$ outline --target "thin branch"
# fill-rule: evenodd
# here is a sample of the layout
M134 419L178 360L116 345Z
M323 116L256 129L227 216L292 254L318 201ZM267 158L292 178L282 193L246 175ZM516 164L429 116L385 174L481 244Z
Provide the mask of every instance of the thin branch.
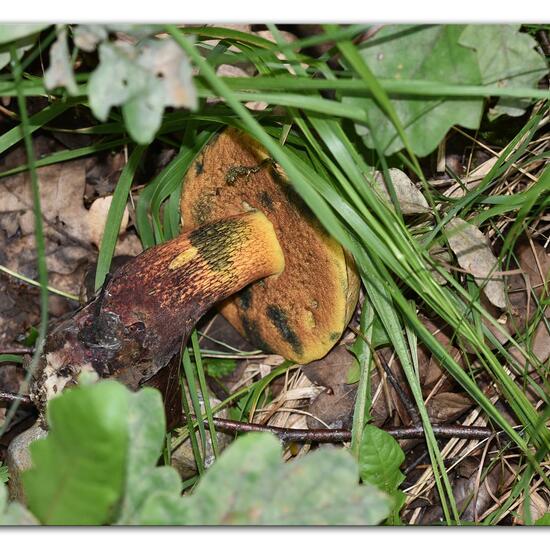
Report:
M351 440L351 430L339 429L293 429L270 426L259 424L228 420L214 417L213 422L215 429L229 433L263 432L272 433L285 442L298 442L307 441L319 443L337 443ZM445 426L433 425L433 432L437 437L448 438L475 439L485 439L495 434L490 428L456 425ZM421 427L395 428L384 429L387 433L398 439L424 439L424 431ZM6 402L11 403L19 399L21 406L33 407L34 405L28 395L20 395L10 392L0 391L0 402ZM203 423L208 427L208 421L204 418Z
M224 431L232 434L242 432L265 432L272 433L285 442L296 442L307 441L319 443L337 443L351 440L351 431L340 429L290 429L265 425L214 418L213 422L217 430ZM470 439L485 439L495 434L488 428L457 425L441 426L434 425L433 430L436 437ZM424 439L424 431L421 426L406 428L391 428L384 431L397 439ZM208 424L205 419L204 424Z
M15 402L15 401L19 401L21 406L30 407L34 407L33 403L28 395L21 395L16 393L0 390L0 403L6 403L11 404Z

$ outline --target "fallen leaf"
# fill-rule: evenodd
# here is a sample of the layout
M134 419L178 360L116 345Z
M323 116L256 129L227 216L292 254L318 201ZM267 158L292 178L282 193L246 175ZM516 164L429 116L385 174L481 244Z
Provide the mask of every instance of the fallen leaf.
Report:
M313 429L350 429L352 424L354 408L357 390L357 385L339 385L330 393L325 391L318 395L311 403L308 408L308 412L312 415L306 418L308 428Z
M354 356L347 350L345 346L336 346L324 357L301 367L302 372L306 375L307 378L316 384L327 388L333 392L336 386L347 385L348 380L347 375L355 360Z
M224 77L239 77L243 78L252 76L255 72L255 68L251 63L246 69L240 66L234 65L222 64L218 66L216 72L217 76ZM248 109L259 111L265 110L268 106L268 102L258 101L249 101L244 104ZM221 102L222 100L218 98L208 98L206 103L212 104Z
M108 207L112 201L111 197L97 199L90 210L85 209L83 199L86 173L84 161L76 160L37 169L39 183L42 215L45 222L45 235L50 239L66 238L73 247L85 247L91 243L100 245ZM7 228L0 219L0 227L12 235L16 223L22 236L34 235L34 216L32 208L33 205L28 173L23 173L4 178L0 190L0 215L11 214L7 219ZM123 217L127 224L129 217L127 207ZM121 228L121 233L127 229L125 224ZM69 251L69 255L75 256Z
M435 264L446 269L445 264L449 265L451 262L451 256L450 252L446 249L442 247L435 245L430 248L429 253L430 257ZM431 272L438 284L443 285L447 284L447 280L435 269L430 265L428 265L428 270Z
M396 198L403 214L409 215L425 213L429 210L429 206L425 198L422 193L405 173L398 169L394 168L388 170L395 193ZM391 205L392 201L388 186L384 179L383 173L376 171L374 180L368 179L373 182L375 188Z
M490 301L496 306L502 309L506 307L506 300L502 275L494 275L494 272L499 270L498 262L486 238L478 228L459 218L449 221L445 229L445 233L448 239L450 247L457 257L460 267L474 276L475 280Z
M103 235L109 210L111 206L113 197L111 196L97 198L92 204L88 212L87 219L88 230L89 236L89 240L99 248ZM119 235L125 232L127 228L129 220L129 214L127 206L123 213L122 219L120 224Z
M531 521L535 522L550 512L550 503L544 498L541 495L538 491L530 492L529 505L529 510L531 518ZM515 523L521 525L525 525L524 520L526 503L525 498L519 507Z
M469 460L471 467L465 469L466 477L460 475L461 471L457 470L460 476L452 482L453 494L461 520L469 522L478 521L480 516L494 503L492 495L497 494L502 481L502 471L498 464L492 468L485 478L482 477L478 488L478 471L480 467L478 460L474 459ZM443 521L443 513L440 504L426 507L421 523L427 525ZM434 492L434 499L439 502L439 499Z
M291 43L297 40L298 38L297 36L287 31L279 31L283 43ZM259 36L271 42L277 43L277 40L269 30L263 30L255 33ZM291 75L296 75L296 72L292 66L288 64L283 65L288 71ZM281 60L287 60L286 56L281 52L277 52L276 57ZM309 66L307 64L301 63L302 68L306 68Z
M536 241L524 238L519 240L514 250L515 255L522 273L509 275L505 277L509 302L511 306L511 318L509 322L510 330L514 333L525 328L537 308L535 298L540 299L550 280L550 255L543 246Z
M495 165L499 157L495 156L487 160L473 170L466 176L460 179L462 180L454 184L442 194L448 197L457 199L464 197L468 191L476 188L480 184L483 179Z
M427 406L428 413L431 420L436 423L450 423L456 420L472 407L473 403L466 394L450 392L440 392L434 396L428 401Z
M87 265L96 259L97 249L102 237L110 197L98 199L88 211L84 205L86 168L90 159L70 161L37 169L44 227L45 247L49 286L78 296ZM21 173L3 178L0 187L0 264L16 272L36 280L38 275L34 228L33 204L28 173ZM12 277L3 275L0 279L0 342L8 346L38 320L38 290ZM136 255L142 248L137 236L127 232L122 234L117 243L116 252ZM50 316L62 316L77 305L60 296L50 295L48 302ZM24 163L23 148L16 148L2 159L4 167L8 169ZM128 210L124 215L123 231L128 221Z

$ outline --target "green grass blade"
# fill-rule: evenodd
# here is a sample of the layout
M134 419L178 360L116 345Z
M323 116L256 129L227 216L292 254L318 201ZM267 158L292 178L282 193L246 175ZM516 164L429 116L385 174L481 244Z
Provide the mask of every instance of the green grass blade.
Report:
M95 287L96 291L102 286L109 271L111 261L115 248L124 211L127 203L130 190L134 176L142 156L146 148L145 146L136 146L129 158L127 163L122 172L114 192L112 201L105 224L105 231L101 243L98 257L95 281Z

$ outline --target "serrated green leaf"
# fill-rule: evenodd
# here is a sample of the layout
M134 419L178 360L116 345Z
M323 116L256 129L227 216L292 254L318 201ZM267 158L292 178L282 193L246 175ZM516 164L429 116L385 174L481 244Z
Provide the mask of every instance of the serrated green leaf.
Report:
M228 448L200 481L192 496L178 500L169 495L161 494L154 495L146 504L142 518L143 523L160 524L216 525L366 525L377 524L386 517L390 509L390 503L388 497L373 487L358 485L358 469L354 458L345 450L323 449L286 464L282 461L280 443L272 434L261 433L242 436Z
M506 25L468 25L461 34L459 43L476 51L483 84L495 84L501 87L527 87L536 88L538 82L548 71L548 66L543 56L535 50L537 43L532 37L525 33L519 33L520 24ZM531 99L509 98L501 98L498 103L489 113L492 118L504 114L512 116L521 116L525 111L525 107L532 103Z
M369 423L364 430L359 452L359 465L361 480L365 483L371 484L395 498L397 511L402 503L402 493L397 489L405 478L399 468L405 459L405 455L396 440L384 431Z
M122 385L114 381L105 381L98 384L77 387L66 391L50 402L47 411L49 434L45 439L34 442L31 446L32 468L22 475L29 508L43 524L67 525L104 524L113 519L124 487L125 470L129 441L128 433L129 391Z
M461 84L481 84L481 77L475 53L457 42L465 26L457 25L385 25L361 51L364 60L377 78L400 80L404 79ZM445 99L395 97L392 102L414 152L420 156L425 156L434 150L452 125L457 124L469 128L477 128L481 117L483 101L477 98ZM346 101L362 107L367 111L369 126L357 125L358 132L363 135L368 147L375 148L372 131L380 148L387 156L396 152L404 147L393 124L371 98L347 97Z

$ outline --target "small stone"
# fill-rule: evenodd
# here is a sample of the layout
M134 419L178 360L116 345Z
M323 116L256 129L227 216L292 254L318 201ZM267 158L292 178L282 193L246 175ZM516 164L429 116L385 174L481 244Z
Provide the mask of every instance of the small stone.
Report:
M43 438L47 435L47 431L42 429L38 423L20 434L11 441L7 451L6 462L9 473L8 489L10 499L19 501L25 503L25 498L21 476L22 473L30 468L32 464L29 446L32 442Z

